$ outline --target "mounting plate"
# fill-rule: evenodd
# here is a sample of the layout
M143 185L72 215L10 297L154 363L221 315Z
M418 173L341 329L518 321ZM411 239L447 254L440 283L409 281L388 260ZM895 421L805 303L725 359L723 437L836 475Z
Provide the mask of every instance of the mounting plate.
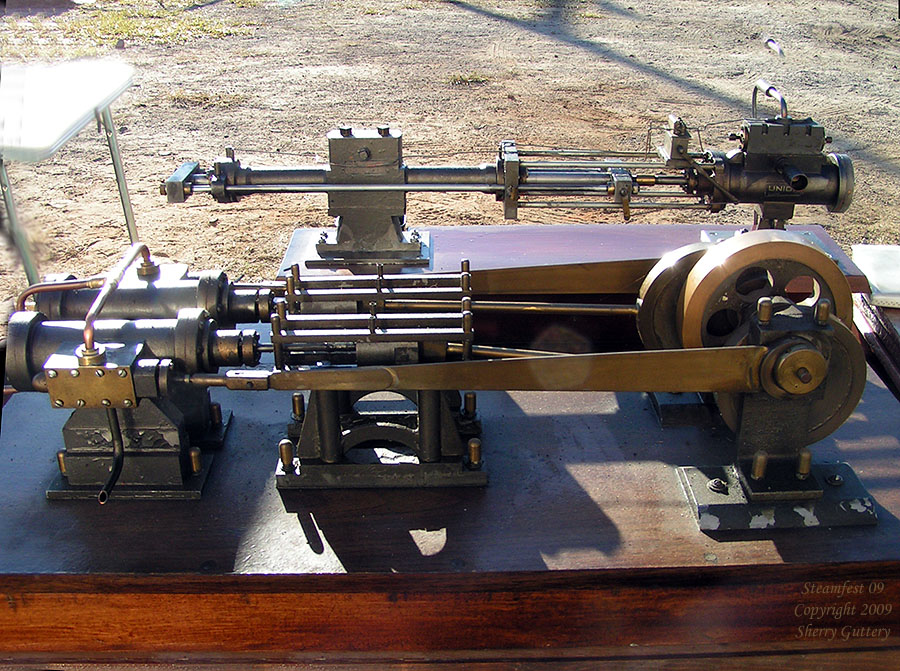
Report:
M819 499L749 502L734 465L706 467L677 467L677 474L701 531L708 533L728 531L766 531L772 529L874 525L877 521L874 501L848 464L844 463L813 464L809 478L818 482L823 493ZM726 487L722 493L711 490L708 484L716 479L722 480Z

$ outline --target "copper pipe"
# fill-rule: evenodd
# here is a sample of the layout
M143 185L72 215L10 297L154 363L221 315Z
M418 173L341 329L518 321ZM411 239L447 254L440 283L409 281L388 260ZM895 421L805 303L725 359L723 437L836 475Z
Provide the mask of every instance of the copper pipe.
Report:
M105 276L94 276L89 278L39 283L30 286L19 295L16 301L16 310L21 311L25 309L25 301L30 297L37 294L58 291L76 290L80 289L101 287L105 281Z
M83 333L85 352L95 351L94 342L94 322L111 294L115 291L126 272L140 254L143 258L144 263L151 263L149 248L143 243L137 242L132 244L128 251L117 265L111 270L97 296L89 309L85 318L85 323Z

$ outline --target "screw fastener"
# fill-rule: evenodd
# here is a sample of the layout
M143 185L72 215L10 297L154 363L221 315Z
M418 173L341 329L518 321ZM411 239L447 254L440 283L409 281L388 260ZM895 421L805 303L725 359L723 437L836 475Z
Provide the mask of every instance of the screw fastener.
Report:
M725 495L728 494L728 485L722 478L716 478L708 481L707 486L709 490L715 493L721 494Z
M826 477L826 481L829 485L837 487L842 485L844 481L843 477L839 474L833 474Z
M47 377L52 378L56 378L57 376L57 371L52 369L51 369L47 371Z

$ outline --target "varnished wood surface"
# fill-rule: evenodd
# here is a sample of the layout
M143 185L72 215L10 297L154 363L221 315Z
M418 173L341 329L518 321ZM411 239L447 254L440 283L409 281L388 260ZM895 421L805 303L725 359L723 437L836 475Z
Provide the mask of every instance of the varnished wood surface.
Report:
M614 261L630 261L636 284L629 290L636 294L642 277L663 254L679 247L698 242L704 230L716 232L741 230L740 226L724 225L706 224L657 225L635 224L523 226L513 224L502 226L460 226L423 228L431 237L434 249L429 270L436 272L458 272L461 259L469 259L473 273L473 287L476 293L488 288L478 276L478 271L491 271L490 293L523 293L523 277L520 268L556 265L573 265ZM854 292L869 292L868 282L862 272L819 225L798 225L786 227L801 234L816 236L823 250L837 261L846 274ZM319 231L298 229L286 255L293 263L304 260L318 239ZM332 270L303 268L303 274L332 274ZM402 272L421 273L421 268L409 267ZM283 275L291 262L283 262L279 272ZM530 288L526 293L547 293ZM552 276L546 276L546 281L552 284ZM573 286L572 294L582 292ZM593 291L609 291L603 287ZM525 285L531 284L526 276Z

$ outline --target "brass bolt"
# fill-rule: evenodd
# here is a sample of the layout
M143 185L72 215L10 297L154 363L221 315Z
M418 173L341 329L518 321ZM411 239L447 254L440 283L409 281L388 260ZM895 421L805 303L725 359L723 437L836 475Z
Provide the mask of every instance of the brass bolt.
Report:
M278 445L279 455L283 468L287 472L293 472L294 446L291 440L287 439L282 439Z
M295 421L302 422L305 416L305 399L302 393L297 392L292 394L292 418Z
M798 456L796 476L798 480L804 480L809 476L811 468L811 463L812 455L810 450L804 447L799 451Z
M216 426L220 426L223 422L223 418L221 406L219 403L214 402L209 405L210 421L212 425Z
M59 469L60 473L65 476L67 474L66 470L65 457L65 450L59 450L56 455Z
M468 418L474 418L476 411L476 394L473 392L466 392L464 395L464 416Z
M771 297L761 297L757 303L757 317L760 325L768 325L772 319L773 311L773 305Z
M760 450L754 453L751 471L751 478L754 480L761 480L765 475L768 459L768 454L764 450Z
M827 324L831 311L831 302L827 299L820 299L815 306L815 321L820 326L824 326Z
M481 440L477 438L471 438L468 442L467 448L468 446L469 468L478 469L482 466L482 453L481 449L482 445Z
M202 469L202 454L199 447L194 446L190 448L189 453L192 472L195 475L199 473Z
M48 370L47 371L47 377L52 378L56 378L57 376L57 371L52 369Z

